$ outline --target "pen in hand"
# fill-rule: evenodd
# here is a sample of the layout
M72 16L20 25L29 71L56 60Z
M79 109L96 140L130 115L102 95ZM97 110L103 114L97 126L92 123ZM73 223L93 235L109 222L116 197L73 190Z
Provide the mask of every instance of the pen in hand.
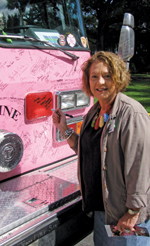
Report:
M65 113L64 114L64 115L69 117L72 118L73 118L73 116L69 114ZM50 109L54 112L55 112L55 109Z

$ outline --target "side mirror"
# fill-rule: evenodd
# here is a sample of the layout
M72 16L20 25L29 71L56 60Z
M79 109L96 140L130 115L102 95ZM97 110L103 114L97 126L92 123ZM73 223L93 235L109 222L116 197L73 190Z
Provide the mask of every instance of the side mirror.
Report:
M132 58L134 54L135 38L134 29L133 31L134 25L134 19L133 15L129 13L125 13L124 16L123 23L123 27L122 25L120 36L118 50L118 54L127 64L127 70L129 67L129 62L131 58Z

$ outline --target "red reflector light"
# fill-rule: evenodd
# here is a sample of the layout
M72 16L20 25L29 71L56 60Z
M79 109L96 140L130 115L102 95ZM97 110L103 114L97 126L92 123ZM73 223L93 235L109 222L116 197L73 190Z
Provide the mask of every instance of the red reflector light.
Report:
M26 118L29 120L33 120L44 117L48 117L52 115L52 113L51 109L53 105L53 101L52 94L51 92L38 92L36 93L29 93L26 97L25 103L27 104L25 106L26 110Z
M71 124L68 124L69 128L73 128L74 132L76 132L76 127L75 123Z

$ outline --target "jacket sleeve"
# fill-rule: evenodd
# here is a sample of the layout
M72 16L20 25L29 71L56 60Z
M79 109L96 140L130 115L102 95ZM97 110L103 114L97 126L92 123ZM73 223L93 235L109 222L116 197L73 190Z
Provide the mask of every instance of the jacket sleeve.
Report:
M126 114L126 118L124 118L124 122L122 122L121 141L121 145L124 155L124 174L127 194L126 207L131 208L147 207L147 195L150 189L150 131L150 121L149 117L147 113L128 112L128 114Z

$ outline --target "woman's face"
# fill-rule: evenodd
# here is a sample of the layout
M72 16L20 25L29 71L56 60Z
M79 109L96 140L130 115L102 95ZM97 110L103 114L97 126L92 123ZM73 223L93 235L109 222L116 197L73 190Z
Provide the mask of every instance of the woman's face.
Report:
M117 91L114 83L110 75L108 67L107 67L103 61L95 61L91 66L89 72L89 78L90 88L93 95L99 100L100 104L104 104L111 103L111 102L115 97L117 93Z

